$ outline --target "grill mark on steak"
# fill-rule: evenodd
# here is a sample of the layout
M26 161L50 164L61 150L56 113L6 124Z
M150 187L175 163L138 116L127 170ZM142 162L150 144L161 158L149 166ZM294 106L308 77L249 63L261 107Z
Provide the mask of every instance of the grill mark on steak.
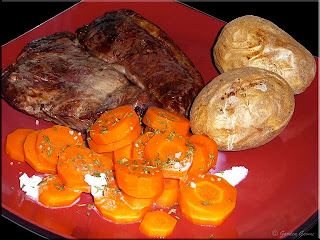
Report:
M158 101L167 109L181 114L187 116L191 103L195 97L202 88L204 84L200 74L195 68L193 64L183 52L178 47L161 29L132 10L122 9L121 10L108 12L103 16L96 19L87 26L82 27L76 31L80 42L83 46L93 54L107 62L121 67L124 74L136 85L143 89L149 90L152 98Z
M66 125L74 129L81 131L85 131L94 121L99 115L107 109L115 108L122 105L129 104L147 105L150 103L149 99L144 98L144 102L139 102L137 99L144 94L142 90L129 82L122 74L117 71L109 64L95 57L91 56L88 52L77 46L75 35L69 32L64 32L55 34L35 40L26 45L17 59L17 62L3 69L1 81L1 95L10 105L27 114L59 124Z

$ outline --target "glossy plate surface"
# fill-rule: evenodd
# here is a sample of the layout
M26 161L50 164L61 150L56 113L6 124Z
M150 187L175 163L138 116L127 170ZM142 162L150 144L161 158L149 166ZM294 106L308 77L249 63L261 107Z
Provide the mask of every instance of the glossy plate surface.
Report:
M176 214L180 219L171 237L176 238L208 238L212 233L214 238L273 238L286 237L280 233L289 233L296 229L318 210L318 80L318 72L316 78L305 92L295 97L296 101L295 111L291 120L284 131L272 141L259 148L237 152L220 152L217 165L215 171L225 170L235 166L244 166L250 170L246 179L237 186L238 195L236 208L231 216L225 223L218 227L207 227L194 225L183 217L178 207ZM124 8L132 9L162 28L176 43L194 63L206 82L219 75L212 62L211 52L213 44L219 32L225 23L176 2L158 2L154 3L98 2L92 3L82 2L2 47L2 68L14 62L17 56L26 43L37 38L61 31L69 31L73 32L78 28L109 11ZM91 195L83 193L77 203L71 207L55 209L46 208L28 199L19 187L19 178L24 171L30 176L36 173L25 163L20 163L9 158L4 151L4 144L7 135L18 128L44 129L54 124L40 120L37 126L35 118L22 114L11 107L2 99L1 146L2 207L18 217L44 229L67 238L145 238L138 230L139 223L129 224L117 224L104 220L94 209L89 210L76 204L89 204L94 203ZM88 210L91 216L86 216Z

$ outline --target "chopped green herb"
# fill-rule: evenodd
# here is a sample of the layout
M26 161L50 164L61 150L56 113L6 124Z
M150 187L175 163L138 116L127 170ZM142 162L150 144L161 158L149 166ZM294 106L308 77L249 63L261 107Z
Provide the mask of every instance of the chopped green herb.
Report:
M54 186L60 191L64 189L65 185L60 183L54 183Z
M128 160L125 158L122 159L117 161L118 164L129 165Z
M168 214L175 213L176 213L177 209L171 209L168 213Z
M43 139L44 137L50 145L51 143L49 137L45 135L43 135Z
M77 204L77 206L81 207L86 206L85 202L84 204Z
M212 203L204 201L201 201L201 204L204 205L211 205Z

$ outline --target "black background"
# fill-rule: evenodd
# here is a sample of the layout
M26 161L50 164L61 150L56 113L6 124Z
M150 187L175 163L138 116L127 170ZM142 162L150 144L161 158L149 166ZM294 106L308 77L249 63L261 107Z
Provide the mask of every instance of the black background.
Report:
M318 27L319 7L317 1L309 2L222 2L208 1L204 2L194 1L183 1L188 5L192 7L224 21L228 22L236 18L247 14L256 15L268 19L290 34L294 38L304 46L315 56L319 56L318 47ZM77 3L74 1L68 2L2 2L1 7L1 45L3 45L35 27L68 8ZM35 239L42 239L42 238L1 217L1 227L4 229L3 234L10 233L10 238L21 237ZM310 233L314 233L314 237L318 237L318 223L311 228L307 227L306 232ZM313 239L309 236L304 236L299 239ZM53 239L56 236L48 236ZM2 214L5 212L2 209Z

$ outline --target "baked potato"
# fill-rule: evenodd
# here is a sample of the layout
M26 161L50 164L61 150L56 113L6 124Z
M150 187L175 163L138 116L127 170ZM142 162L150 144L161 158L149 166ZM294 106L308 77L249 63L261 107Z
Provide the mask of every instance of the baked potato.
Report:
M236 19L225 25L221 32L213 49L213 54L215 65L221 73L234 68L245 67L258 67L272 71L283 77L289 84L292 88L295 94L302 93L310 85L314 78L316 73L316 65L315 60L311 53L287 33L272 22L256 16L247 15Z
M206 85L195 99L190 112L190 121L193 134L204 134L216 141L219 150L224 151L235 151L253 148L260 146L270 141L278 135L285 127L288 123L294 111L295 102L293 91L287 82L279 75L273 72L261 68L246 67L242 68L233 69L218 76Z

